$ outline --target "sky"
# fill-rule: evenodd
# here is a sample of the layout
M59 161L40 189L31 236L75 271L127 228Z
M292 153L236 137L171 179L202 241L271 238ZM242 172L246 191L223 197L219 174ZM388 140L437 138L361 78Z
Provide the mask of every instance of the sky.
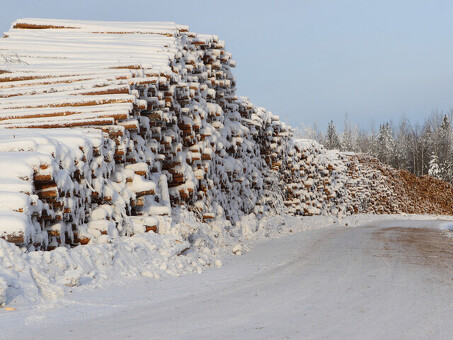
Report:
M192 31L219 35L237 62L234 72L237 77L238 95L247 96L258 106L264 106L294 126L316 124L322 131L332 119L341 127L346 117L364 128L391 120L396 123L403 117L420 124L433 112L450 112L453 108L453 1L427 0L381 0L377 1L349 0L281 0L277 1L255 0L204 1L148 0L122 1L114 0L0 0L0 30L5 33L15 19L30 17L97 20L134 21L169 21L189 25Z

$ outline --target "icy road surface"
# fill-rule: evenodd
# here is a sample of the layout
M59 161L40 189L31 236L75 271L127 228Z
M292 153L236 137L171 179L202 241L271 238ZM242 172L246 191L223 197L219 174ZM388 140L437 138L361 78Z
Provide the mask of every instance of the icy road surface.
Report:
M91 291L76 291L67 299L28 308L19 306L15 312L0 312L0 339L34 338L41 339L125 339L324 339L453 339L453 241L437 229L439 221L382 221L352 228L338 226L303 232L256 245L252 251L244 255L227 257L222 268L209 270L202 274L162 280L145 279Z

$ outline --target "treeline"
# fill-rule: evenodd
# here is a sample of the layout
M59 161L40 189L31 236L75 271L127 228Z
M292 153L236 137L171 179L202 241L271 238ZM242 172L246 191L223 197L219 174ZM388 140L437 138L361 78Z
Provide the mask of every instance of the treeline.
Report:
M329 123L325 131L320 131L315 127L306 128L297 131L300 136L317 140L328 149L337 149L344 152L366 153L373 156L397 169L405 169L417 175L428 175L453 183L453 147L452 114L445 114L433 113L423 125L413 124L407 119L403 119L397 124L389 122L368 130L361 130L346 120L343 131L339 133L333 121Z

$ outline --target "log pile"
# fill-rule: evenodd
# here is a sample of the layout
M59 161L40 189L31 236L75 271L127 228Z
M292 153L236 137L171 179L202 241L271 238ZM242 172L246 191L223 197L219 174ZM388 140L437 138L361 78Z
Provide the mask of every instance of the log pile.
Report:
M31 249L52 249L60 245L74 246L92 241L109 242L113 237L160 230L159 225L170 219L172 207L184 206L205 222L222 217L234 223L245 213L285 212L297 215L400 212L407 202L398 200L398 184L388 180L388 171L375 163L325 150L314 141L294 140L291 128L266 109L254 105L246 98L236 96L236 81L231 69L236 65L218 36L190 32L189 27L172 23L138 23L32 19L23 19L16 21L0 42L0 237ZM401 178L407 186L411 179Z
M46 154L49 163L61 164L60 153L50 151L50 145L61 143L60 149L73 148L72 142L51 139L54 133L76 133L82 136L98 133L102 146L87 152L94 157L73 158L73 162L88 167L92 173L68 170L68 161L61 168L68 171L67 181L80 184L79 194L61 187L53 178L41 179L40 174L24 177L14 171L5 182L20 180L28 182L29 188L24 194L34 198L36 210L27 215L21 228L0 231L1 238L45 249L61 244L87 243L92 238L131 234L145 230L157 230L159 219L170 215L172 206L184 205L206 221L220 217L235 221L244 213L266 210L260 204L263 181L262 171L265 167L256 141L264 130L259 124L259 116L271 114L254 106L245 98L235 96L235 79L230 69L236 65L217 36L189 32L188 27L169 23L120 23L25 19L16 21L0 42L3 59L0 63L0 128L4 137L8 160L23 152L15 148L13 135L28 135L34 142L42 136L49 136L48 140L40 140L40 149L31 152ZM59 199L63 196L78 207L72 209ZM28 171L35 171L42 164L32 164ZM8 214L16 212L5 206ZM77 202L78 194L84 202ZM14 186L13 191L22 192Z
M112 153L104 142L102 132L95 130L82 133L76 130L61 129L43 133L27 130L4 130L0 132L0 174L1 218L5 223L5 227L2 231L7 240L16 243L28 242L31 235L35 244L40 245L45 241L52 244L59 243L61 239L77 239L76 225L83 223L86 209L91 203L91 197L85 195L84 188L86 182L96 186L96 175L105 176L104 170L110 167L97 167L100 163L112 161ZM7 234L7 228L11 228L17 232L12 235Z
M332 214L338 216L344 216L347 210L348 194L346 187L345 165L340 154L334 152L326 151L323 146L311 140L296 140L294 147L289 153L286 168L283 172L283 178L285 198L285 204L288 208L288 212L293 214L309 216L323 214Z
M348 163L347 175L349 179L347 185L348 190L350 197L350 207L352 213L362 213L391 214L403 212L399 208L397 193L393 189L395 184L380 171L382 165L377 159L364 155L347 154Z

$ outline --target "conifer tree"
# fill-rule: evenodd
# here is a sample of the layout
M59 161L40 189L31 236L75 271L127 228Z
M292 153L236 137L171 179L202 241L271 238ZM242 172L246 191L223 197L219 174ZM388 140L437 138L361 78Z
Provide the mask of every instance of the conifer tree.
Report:
M393 157L394 140L393 142L393 134L389 122L380 126L377 139L378 148L377 149L377 155L379 160L390 165Z
M326 140L325 145L327 149L340 149L340 141L336 131L336 128L332 119L328 124L326 136Z
M439 167L438 161L438 157L434 154L432 154L429 163L429 167L428 174L433 177L439 179L441 179L441 171Z

